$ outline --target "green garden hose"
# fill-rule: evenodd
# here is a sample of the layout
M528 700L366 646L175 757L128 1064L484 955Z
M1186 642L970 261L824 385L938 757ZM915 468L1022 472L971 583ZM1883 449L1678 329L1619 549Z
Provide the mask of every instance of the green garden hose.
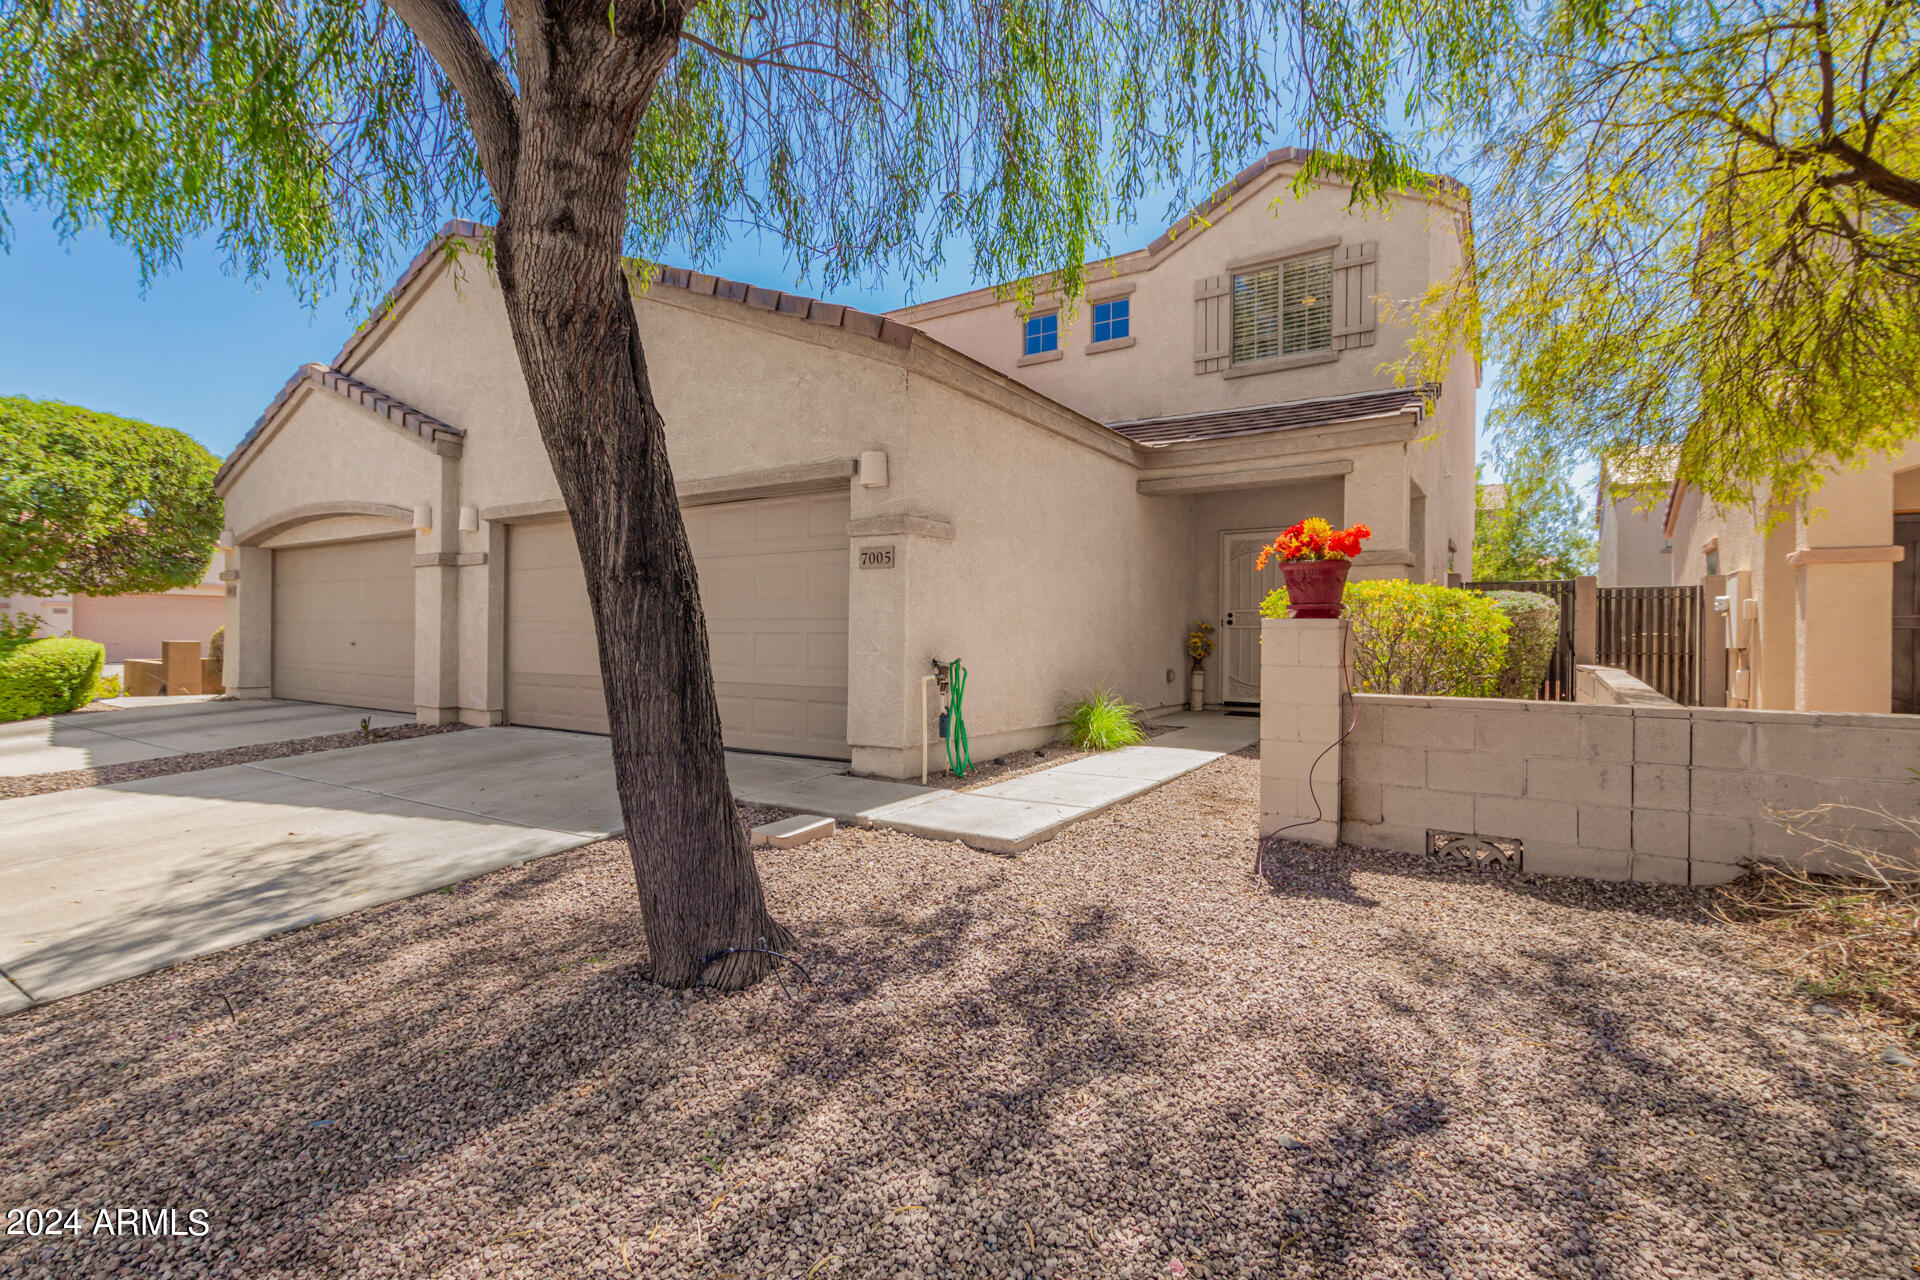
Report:
M955 777L964 777L971 767L971 761L966 730L962 713L962 703L966 681L966 670L957 658L951 663L949 675L950 687L946 745L950 769Z

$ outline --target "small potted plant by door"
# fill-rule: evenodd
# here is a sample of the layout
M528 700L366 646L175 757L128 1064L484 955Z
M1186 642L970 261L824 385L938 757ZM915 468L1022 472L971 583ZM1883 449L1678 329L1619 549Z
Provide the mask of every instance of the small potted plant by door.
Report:
M1193 661L1190 683L1189 710L1198 711L1204 710L1204 662L1214 649L1214 626L1201 620L1189 634L1187 644L1189 654Z
M1271 559L1279 559L1289 602L1290 618L1339 618L1342 612L1344 586L1351 568L1351 558L1360 553L1361 543L1372 535L1365 524L1356 524L1344 530L1335 529L1327 520L1313 516L1283 531L1273 544L1261 550L1255 569L1264 569Z

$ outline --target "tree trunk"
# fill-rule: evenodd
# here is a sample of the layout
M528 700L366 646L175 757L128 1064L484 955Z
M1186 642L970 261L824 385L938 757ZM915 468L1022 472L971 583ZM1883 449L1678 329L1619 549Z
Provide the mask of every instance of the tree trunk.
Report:
M655 79L672 54L679 18L667 13L653 36L609 38L607 11L550 6L534 71L523 68L520 146L510 196L502 204L495 244L498 276L536 417L575 530L597 634L617 778L655 982L741 988L770 970L772 960L752 950L720 957L730 948L786 948L791 935L768 914L746 834L730 794L696 573L670 470L663 421L653 399L621 252L627 219L626 186L635 132Z

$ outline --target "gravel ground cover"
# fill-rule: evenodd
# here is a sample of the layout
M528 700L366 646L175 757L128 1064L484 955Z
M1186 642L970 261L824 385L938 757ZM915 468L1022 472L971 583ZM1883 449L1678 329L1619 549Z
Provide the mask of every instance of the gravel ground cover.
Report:
M24 776L0 776L0 800L150 778L417 737L463 729L467 726L456 723L438 726L408 724L375 729L368 733L353 731L172 756L85 769Z
M206 1236L0 1239L0 1276L737 1277L1909 1277L1920 1262L1920 1113L1913 1074L1879 1063L1853 1022L1816 1015L1777 978L1747 964L1689 891L1439 873L1395 855L1281 849L1266 885L1252 882L1254 761L1230 756L1013 859L866 828L761 858L768 892L814 978L723 997L645 987L626 850L612 840L0 1020L0 1204L204 1209Z

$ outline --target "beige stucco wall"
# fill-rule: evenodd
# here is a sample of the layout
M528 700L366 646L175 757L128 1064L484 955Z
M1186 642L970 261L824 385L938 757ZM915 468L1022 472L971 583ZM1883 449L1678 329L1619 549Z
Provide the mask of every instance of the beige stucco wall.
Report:
M1675 583L1698 583L1706 576L1708 545L1717 549L1719 570L1758 602L1747 649L1729 667L1730 674L1744 664L1751 674L1746 706L1765 709L1881 713L1891 707L1892 649L1892 563L1871 553L1892 545L1894 512L1920 509L1920 441L1892 456L1871 459L1863 467L1832 470L1818 491L1781 512L1769 529L1765 509L1713 504L1688 495L1674 521Z
M1163 456L1157 471L1138 447L1015 381L924 339L906 348L737 303L658 285L635 303L677 481L685 492L716 481L849 462L867 450L887 454L888 484L872 487L841 478L851 497L848 733L857 769L900 776L919 770L919 681L933 658L961 657L972 671L966 708L975 754L983 759L1053 737L1062 703L1099 682L1152 709L1186 699L1185 630L1218 610L1220 529L1317 515L1370 521L1387 556L1359 571L1404 575L1409 478L1419 473L1437 498L1441 471L1471 457L1471 401L1464 440L1438 434L1439 418L1287 433ZM471 254L463 270L431 265L341 370L467 433L456 456L437 454L377 415L313 385L300 388L224 483L231 527L256 534L230 555L228 684L244 696L265 696L270 687L272 548L373 536L409 527L418 503L432 507L432 530L416 536L416 704L421 719L497 723L504 717L505 528L511 520L559 518L558 490L533 420L497 289ZM1141 477L1269 465L1326 466L1331 459L1347 474L1263 490L1166 497L1139 492ZM895 546L893 570L859 570L860 546ZM1444 563L1445 533L1426 538L1432 560ZM462 510L475 514L477 530L458 529Z
M1345 187L1327 184L1295 197L1292 166L1277 166L1237 193L1229 206L1210 215L1211 226L1181 236L1148 263L1135 253L1088 268L1088 298L1131 285L1131 347L1090 354L1091 310L1084 300L1061 309L1061 359L1022 366L1021 303L1011 296L954 311L945 299L903 309L895 315L941 341L1100 421L1118 421L1353 393L1391 385L1377 366L1402 354L1408 331L1381 316L1375 346L1346 350L1330 363L1240 377L1194 373L1195 282L1225 272L1229 263L1336 236L1344 244L1372 241L1378 245L1377 293L1393 299L1416 296L1453 264L1435 259L1445 239L1457 243L1454 208L1407 196L1385 210L1351 210ZM1061 300L1046 294L1035 305L1057 305Z
M1599 506L1599 524L1597 580L1602 587L1673 586L1674 556L1664 530L1666 486L1610 485L1606 501Z

